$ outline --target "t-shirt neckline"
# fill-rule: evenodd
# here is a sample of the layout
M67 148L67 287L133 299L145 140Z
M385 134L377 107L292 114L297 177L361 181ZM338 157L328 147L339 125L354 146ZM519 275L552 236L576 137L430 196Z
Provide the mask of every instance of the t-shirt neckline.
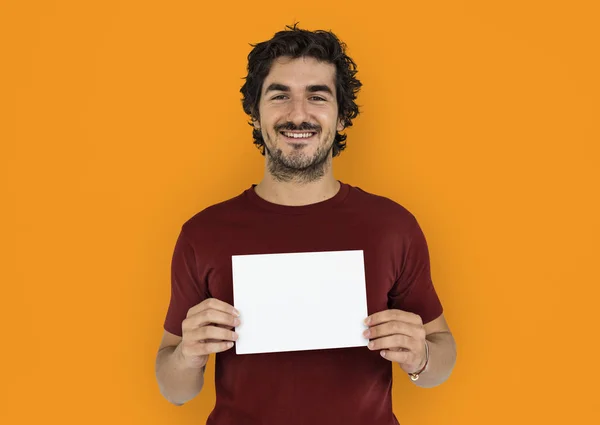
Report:
M301 214L318 213L338 205L345 200L349 192L350 186L343 182L338 180L340 187L337 193L331 198L316 203L298 206L293 206L277 204L266 200L262 198L256 193L255 188L258 184L253 184L245 192L245 197L254 204L264 209L283 214Z

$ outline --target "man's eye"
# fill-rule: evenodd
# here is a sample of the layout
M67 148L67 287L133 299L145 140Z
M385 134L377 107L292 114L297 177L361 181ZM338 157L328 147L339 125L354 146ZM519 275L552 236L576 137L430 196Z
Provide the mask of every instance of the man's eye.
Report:
M287 96L283 95L279 95L275 96L271 99L274 100L281 100L285 98Z
M318 96L313 96L309 99L317 101L325 101L326 99L322 97Z

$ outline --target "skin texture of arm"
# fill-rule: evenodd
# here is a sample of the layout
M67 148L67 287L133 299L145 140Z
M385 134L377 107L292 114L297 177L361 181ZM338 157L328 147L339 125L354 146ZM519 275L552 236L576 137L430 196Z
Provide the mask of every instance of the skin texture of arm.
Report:
M441 384L449 378L456 360L456 345L447 323L443 315L426 324L422 323L420 316L409 312L395 309L389 309L374 314L364 321L371 327L365 331L364 336L370 339L369 349L380 351L381 355L388 360L399 364L402 370L407 373L414 373L420 371L426 363L426 341L429 347L429 358L425 371L419 374L419 378L412 382L421 387L433 387Z
M199 368L191 367L184 362L181 353L181 337L164 331L162 340L156 358L156 376L161 394L171 403L179 406L194 398L202 389L204 382L204 367Z
M176 405L181 405L195 397L202 389L204 382L203 374L209 355L225 351L232 348L238 335L232 329L240 324L239 312L230 305L213 298L209 298L189 309L186 317L182 323L182 338L165 330L157 353L155 371L161 394L170 402Z
M443 315L424 325L426 336L429 346L429 362L426 371L420 375L418 380L413 382L418 386L425 388L437 386L446 381L450 376L456 361L456 343Z

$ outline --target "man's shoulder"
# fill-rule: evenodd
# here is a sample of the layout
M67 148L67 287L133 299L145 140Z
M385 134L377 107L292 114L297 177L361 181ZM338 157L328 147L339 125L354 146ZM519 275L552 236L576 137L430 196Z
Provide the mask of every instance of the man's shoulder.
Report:
M352 191L354 194L354 201L356 205L362 209L365 213L374 215L383 218L390 218L394 220L400 220L408 222L415 221L416 219L414 214L402 203L384 195L365 190L358 186L352 186Z
M219 223L223 223L232 219L232 216L239 215L247 207L244 201L244 192L237 195L216 203L207 206L195 213L182 223L182 229L187 232L200 231L204 229L210 229L216 227Z

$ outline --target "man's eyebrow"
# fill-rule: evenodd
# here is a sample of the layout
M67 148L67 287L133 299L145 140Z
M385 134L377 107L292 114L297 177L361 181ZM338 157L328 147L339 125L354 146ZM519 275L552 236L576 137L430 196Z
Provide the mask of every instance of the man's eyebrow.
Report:
M312 93L315 92L326 92L332 95L333 95L333 93L331 89L328 85L309 85L311 86L307 86L307 91Z
M317 85L310 85L306 87L306 91L311 93L318 92L325 92L333 95L332 89L328 85L322 84ZM271 83L267 88L265 92L266 94L270 91L278 91L289 92L291 91L290 87L283 84L277 83Z
M266 90L265 93L267 93L270 91L281 91L288 92L290 91L290 87L282 84L277 83L273 83L269 85Z

